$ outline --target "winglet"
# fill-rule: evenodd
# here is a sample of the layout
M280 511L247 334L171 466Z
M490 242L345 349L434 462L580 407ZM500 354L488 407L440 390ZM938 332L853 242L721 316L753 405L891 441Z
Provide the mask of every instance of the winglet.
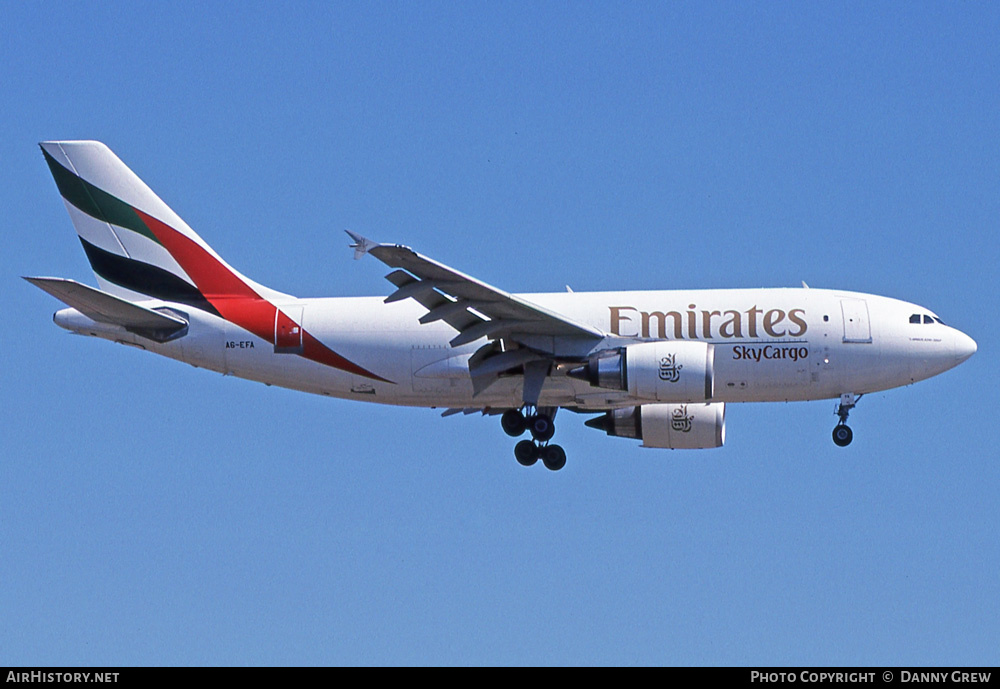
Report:
M356 242L349 247L355 249L354 259L357 260L366 254L370 250L380 245L379 244L356 233L349 230L344 231Z

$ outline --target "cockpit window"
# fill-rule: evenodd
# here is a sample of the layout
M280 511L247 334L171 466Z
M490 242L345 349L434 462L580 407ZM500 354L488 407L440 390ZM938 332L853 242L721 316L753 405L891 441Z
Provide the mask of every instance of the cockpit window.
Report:
M925 314L912 314L909 318L909 323L914 324L931 324L936 323L944 325L943 321L938 317Z

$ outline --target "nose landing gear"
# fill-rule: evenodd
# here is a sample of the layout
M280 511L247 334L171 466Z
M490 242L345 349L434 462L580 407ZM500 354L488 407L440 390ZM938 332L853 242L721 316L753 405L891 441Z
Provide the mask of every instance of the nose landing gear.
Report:
M856 396L852 393L846 393L841 395L839 404L836 413L840 420L832 433L833 442L840 447L846 447L853 441L853 432L847 424L847 422L850 410L854 408L863 395Z
M514 454L516 459L522 466L533 466L540 458L548 470L557 471L566 465L566 454L561 446L547 443L554 436L555 430L553 419L557 408L532 408L525 404L524 411L510 408L501 417L501 425L505 433L513 437L521 436L526 430L532 434L532 440L522 440L515 445Z
M853 438L853 431L845 424L839 424L833 429L832 437L835 444L841 447L845 447L851 443Z

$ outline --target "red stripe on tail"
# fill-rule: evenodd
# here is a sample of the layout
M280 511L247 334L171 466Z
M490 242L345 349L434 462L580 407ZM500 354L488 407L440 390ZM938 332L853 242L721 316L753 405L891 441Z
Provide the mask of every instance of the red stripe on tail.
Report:
M274 344L277 307L261 296L201 245L178 231L155 218L137 209L133 209L139 217L195 283L196 287L224 319L245 329L264 340ZM310 360L358 375L384 382L391 382L357 365L334 352L309 333L303 329L303 356Z

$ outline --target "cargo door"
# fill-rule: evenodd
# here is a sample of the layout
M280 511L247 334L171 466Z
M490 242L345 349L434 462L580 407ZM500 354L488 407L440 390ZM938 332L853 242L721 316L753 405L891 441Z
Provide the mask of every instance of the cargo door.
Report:
M867 303L862 299L842 299L841 304L843 316L844 328L843 343L871 343L872 341Z

